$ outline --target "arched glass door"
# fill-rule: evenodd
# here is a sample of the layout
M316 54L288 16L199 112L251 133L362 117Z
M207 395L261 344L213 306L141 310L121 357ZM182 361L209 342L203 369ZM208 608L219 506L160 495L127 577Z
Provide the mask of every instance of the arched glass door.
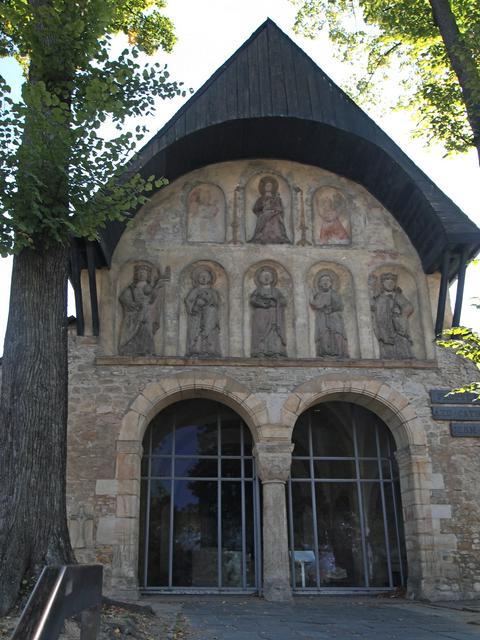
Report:
M374 413L357 405L341 402L326 402L310 409L299 418L293 434L294 448L291 475L288 485L289 530L292 585L295 590L341 588L362 588L389 589L405 584L405 557L397 464L394 457L395 444L387 427Z
M255 474L250 431L237 414L222 404L207 399L194 399L180 402L161 412L149 425L143 441L144 454L142 459L139 580L141 588L151 590L230 590L253 591L258 588L259 538L256 525L258 509L258 489Z

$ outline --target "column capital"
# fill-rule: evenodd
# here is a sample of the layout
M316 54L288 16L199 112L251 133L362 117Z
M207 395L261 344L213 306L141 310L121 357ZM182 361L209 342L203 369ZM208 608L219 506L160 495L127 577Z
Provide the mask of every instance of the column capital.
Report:
M254 453L259 477L263 483L285 483L290 474L292 450L294 445L290 442L274 443L259 443L254 446Z

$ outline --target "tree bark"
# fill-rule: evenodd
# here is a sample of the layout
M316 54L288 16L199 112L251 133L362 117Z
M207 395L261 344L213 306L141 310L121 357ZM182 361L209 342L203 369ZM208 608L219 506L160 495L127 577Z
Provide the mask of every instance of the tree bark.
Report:
M474 143L480 160L480 74L473 58L472 54L463 40L450 4L450 0L429 0L432 8L433 18L443 39L450 62L459 82L466 108L468 120L473 133Z
M54 245L47 249L24 250L14 258L10 306L2 368L2 383L0 401L0 561L0 616L15 604L23 577L30 573L37 573L42 564L62 564L74 561L67 528L65 487L66 483L67 363L67 331L66 294L68 259L68 248Z

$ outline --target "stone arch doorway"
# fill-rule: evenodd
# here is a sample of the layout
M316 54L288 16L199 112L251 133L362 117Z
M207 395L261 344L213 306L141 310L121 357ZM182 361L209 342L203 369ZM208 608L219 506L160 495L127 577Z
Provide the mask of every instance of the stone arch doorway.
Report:
M260 538L258 531L259 493L253 454L253 442L249 428L238 414L226 405L215 400L197 397L178 401L165 408L150 421L143 439L143 455L141 464L139 572L140 589L148 591L250 592L259 590Z
M336 589L392 589L406 585L406 558L398 470L395 458L395 442L387 426L376 414L364 407L346 401L329 401L312 406L301 414L293 431L292 469L287 488L287 500L292 588L297 591L312 591Z

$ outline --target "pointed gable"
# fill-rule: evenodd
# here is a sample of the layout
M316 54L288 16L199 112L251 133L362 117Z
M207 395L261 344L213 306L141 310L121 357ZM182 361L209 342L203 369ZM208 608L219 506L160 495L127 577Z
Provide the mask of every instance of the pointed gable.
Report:
M480 250L480 230L324 72L286 35L269 18L239 49L192 97L162 129L146 144L129 168L147 175L164 175L170 180L207 164L245 158L281 158L321 167L359 183L367 189L392 213L408 235L419 254L426 272L438 271L445 251L472 256ZM124 227L121 223L111 223L102 235L100 242L107 264ZM460 257L452 262L451 277L458 270Z

